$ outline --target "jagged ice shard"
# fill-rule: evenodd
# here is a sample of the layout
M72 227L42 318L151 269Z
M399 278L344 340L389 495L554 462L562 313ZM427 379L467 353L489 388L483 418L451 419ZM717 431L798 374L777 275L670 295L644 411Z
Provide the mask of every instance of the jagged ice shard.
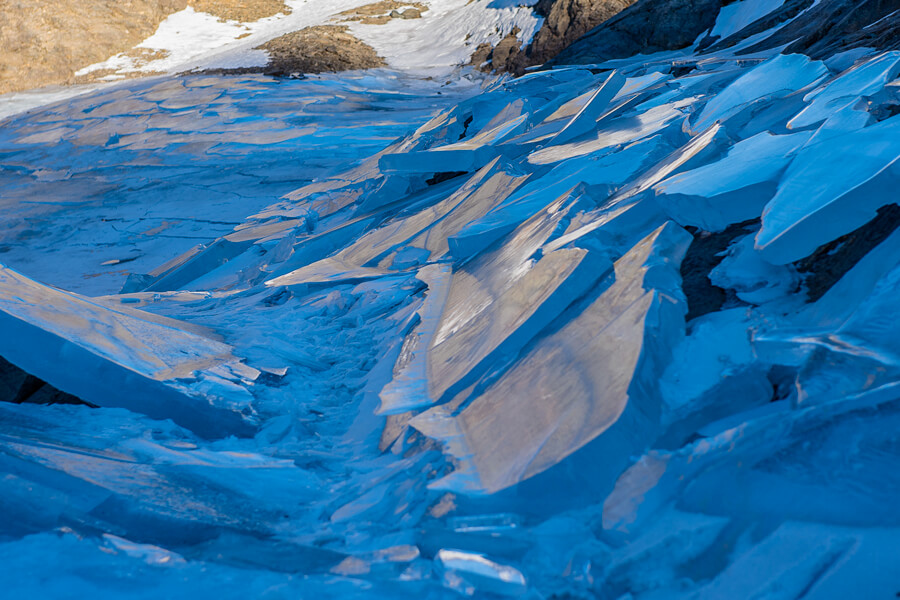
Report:
M890 598L899 593L900 329L895 318L900 282L900 3L764 0L525 2L452 0L373 4L360 0L285 1L283 12L249 23L217 19L194 5L169 17L139 53L119 55L86 71L128 77L159 68L163 75L0 97L0 203L0 575L4 597L444 598L775 599ZM302 30L342 57L352 56L335 35L350 36L384 59L382 67L322 74L267 70L262 45ZM528 63L554 44L567 49L543 67ZM616 11L588 24L588 5Z

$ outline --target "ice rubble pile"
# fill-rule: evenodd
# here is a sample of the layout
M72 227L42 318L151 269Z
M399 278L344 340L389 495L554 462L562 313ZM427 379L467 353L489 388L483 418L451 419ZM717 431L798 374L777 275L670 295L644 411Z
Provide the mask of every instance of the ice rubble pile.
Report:
M0 315L56 344L2 343L4 358L93 403L171 419L181 427L120 411L2 406L3 511L17 516L2 532L9 537L34 534L0 547L5 562L38 572L32 553L79 553L65 562L76 572L111 561L160 587L196 581L199 568L257 590L277 587L339 597L452 595L550 597L833 598L856 592L876 598L896 593L899 480L895 468L900 452L900 333L891 309L900 285L900 232L894 206L900 181L900 52L839 55L825 62L771 52L737 57L723 50L685 65L664 54L590 67L561 68L494 82L346 171L318 178L254 213L228 233L128 280L122 294L90 299L43 286L8 268L2 271ZM215 439L180 412L201 398L208 416L230 412L252 436ZM106 404L75 377L95 377L116 367L133 387ZM144 400L151 381L184 397L156 407ZM39 349L55 357L55 368L40 367ZM162 375L148 364L158 357L174 373ZM198 324L215 329L225 340L211 340ZM79 584L103 588L95 573Z

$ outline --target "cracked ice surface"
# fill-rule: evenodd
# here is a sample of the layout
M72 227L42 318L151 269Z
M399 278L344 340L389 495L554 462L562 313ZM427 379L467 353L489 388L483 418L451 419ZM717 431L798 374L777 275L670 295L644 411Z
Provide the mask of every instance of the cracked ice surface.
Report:
M147 597L196 597L217 585L226 597L442 598L446 597L823 598L896 595L900 437L900 350L894 308L900 277L896 200L899 89L895 54L864 54L841 70L799 55L732 56L723 51L685 74L664 55L617 62L615 70L574 67L531 73L519 79L430 81L388 71L277 81L254 77L157 78L101 90L5 121L0 125L0 261L0 356L56 387L100 407L0 403L0 565L14 597L85 595L116 597L126 584ZM745 0L719 19L721 33L776 5Z

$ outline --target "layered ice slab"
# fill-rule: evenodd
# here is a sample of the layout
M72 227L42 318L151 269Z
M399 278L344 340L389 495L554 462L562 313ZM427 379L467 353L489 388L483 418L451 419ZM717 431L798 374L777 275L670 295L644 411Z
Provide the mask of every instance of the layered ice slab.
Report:
M900 52L894 51L885 53L854 68L850 69L834 80L808 93L803 99L810 104L788 123L789 128L796 129L820 124L840 110L854 105L863 98L877 93L900 73Z
M576 192L557 199L526 221L503 243L476 257L451 273L446 268L439 277L432 270L418 277L429 284L429 293L420 314L422 322L405 340L403 358L395 368L394 380L381 391L382 412L392 413L421 408L446 400L475 382L492 364L507 360L569 306L573 300L585 294L609 272L612 266L605 253L570 247L542 254L541 248L559 228L562 221L582 203L582 195Z
M232 356L230 346L203 335L203 331L181 322L122 306L117 306L40 284L7 267L0 265L0 342L0 356L61 390L100 407L122 407L160 419L170 419L206 438L252 432L251 385L260 373Z
M268 286L289 286L371 278L381 275L392 269L402 269L446 257L453 249L452 238L471 221L482 217L512 194L529 176L504 161L495 159L475 174L457 191L434 205L388 223L365 234L340 251L267 282Z
M788 135L776 135L764 132L735 144L730 148L726 157L693 170L675 175L655 186L658 201L665 210L680 223L699 227L707 231L720 231L732 224L759 218L768 200L775 192L781 175L790 163L794 153L810 139L811 134L807 132Z
M897 201L896 189L900 179L900 119L894 117L862 129L851 131L829 130L827 124L799 151L779 184L777 193L766 206L762 219L763 226L756 238L756 248L764 259L775 264L785 264L808 256L820 246L854 230L873 218L878 208Z
M693 131L698 132L706 129L717 121L725 121L755 106L763 105L771 100L783 97L821 81L828 73L826 66L820 62L811 60L804 55L794 54L792 55L779 55L759 65L740 77L710 100L693 123Z
M471 493L494 493L547 470L586 445L592 444L592 454L598 457L598 468L591 476L612 480L627 466L631 456L652 443L658 428L660 406L657 382L670 357L671 350L683 336L685 307L678 268L692 237L674 223L667 223L638 243L614 264L614 281L592 299L565 324L536 341L515 364L477 396L463 403L460 411L442 405L414 418L411 423L425 434L442 440L461 463L459 470L436 483L436 487Z

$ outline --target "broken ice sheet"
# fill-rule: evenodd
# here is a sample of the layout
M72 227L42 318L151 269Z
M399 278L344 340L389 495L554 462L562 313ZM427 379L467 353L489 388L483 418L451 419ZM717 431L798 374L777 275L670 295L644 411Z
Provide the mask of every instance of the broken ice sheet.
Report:
M706 129L717 121L725 121L753 104L767 101L796 92L818 81L829 73L823 62L813 61L800 53L790 55L779 55L751 69L709 100L698 116L692 120L692 131L696 133Z
M780 322L761 329L755 337L754 343L761 359L797 368L796 382L797 400L802 406L840 401L848 396L870 390L897 380L900 374L900 335L892 307L900 286L900 269L896 258L900 240L900 233L895 232L870 252L815 304Z
M445 585L466 595L470 595L476 591L482 593L491 593L506 596L520 596L525 592L527 583L525 577L518 570L511 566L498 563L481 554L449 549L441 549L437 554L435 561L444 572L444 579ZM466 593L471 586L472 593Z
M685 303L681 294L678 268L691 236L670 222L656 230L615 263L615 281L559 329L538 340L506 372L454 414L439 406L412 419L413 427L444 442L460 462L458 470L432 485L440 488L471 493L493 493L546 470L589 443L603 468L590 475L609 487L631 455L654 439L660 408L656 383L669 358L670 350L684 334Z
M900 52L895 51L882 54L848 70L835 79L808 93L803 99L811 104L786 124L791 129L797 129L818 124L843 108L855 104L860 98L873 95L900 73Z
M234 357L230 346L192 331L196 329L172 320L122 306L114 308L107 304L37 283L0 264L0 322L5 333L0 339L0 354L14 364L59 389L99 406L124 407L161 419L170 418L202 435L211 436L249 433L252 423L243 416L252 414L250 389L259 373Z
M784 0L740 0L724 6L720 11L714 27L710 32L708 36L725 39L772 12L784 4Z
M478 257L454 273L444 312L428 353L429 396L435 401L459 391L475 380L493 360L513 355L567 307L573 299L581 297L609 272L611 265L608 258L600 252L580 249L562 249L543 254L539 259L532 258L577 200L564 197L525 223L498 249Z
M767 203L775 193L780 175L792 160L792 155L810 139L812 132L807 132L790 135L775 135L765 132L732 145L723 159L675 175L655 185L657 200L671 217L681 224L698 227L706 231L722 231L730 225L759 217Z
M556 145L563 144L591 131L596 127L596 123L616 95L620 92L626 81L624 77L616 71L612 71L604 83L597 88L586 100L583 107L566 123L564 127L547 142L550 145Z
M672 127L685 117L684 108L693 104L695 99L689 98L662 105L637 114L627 114L604 123L585 139L548 146L534 151L528 157L528 162L534 165L546 165L577 157L584 156L631 143L668 130L674 136L682 135L680 127Z
M217 450L198 446L199 440L172 423L155 421L118 409L95 410L69 406L18 406L0 403L0 420L4 432L0 462L4 471L11 474L0 506L7 517L0 526L0 536L23 535L45 531L65 522L79 529L97 525L135 542L157 544L176 549L207 539L221 527L250 532L276 532L285 513L299 517L308 504L321 496L321 482L315 473L298 467L290 460L273 458L245 450L233 439Z
M660 421L666 430L657 443L657 447L678 447L704 425L737 412L765 404L772 399L772 384L767 377L768 365L756 359L751 341L751 331L756 319L744 308L735 308L705 315L693 321L689 335L672 349L673 358L660 378L660 390L663 403Z
M850 527L896 527L900 522L900 512L890 500L900 489L896 470L889 467L897 453L898 392L896 383L861 395L847 397L844 401L795 411L784 401L735 415L718 431L703 432L710 435L672 453L651 451L622 475L604 505L603 527L627 535L641 530L662 507L676 500L680 509L714 515L766 518L776 521L791 520L812 521Z
M432 173L454 171L474 171L487 164L502 152L497 146L500 142L522 131L526 125L529 115L523 114L480 133L469 139L427 150L383 154L379 160L379 166L384 172L419 173Z
M426 262L442 258L449 251L448 238L471 221L482 216L513 193L530 176L498 158L482 168L458 190L445 199L410 215L403 215L362 236L332 256L300 268L267 282L268 286L297 285L309 282L334 281L350 278L367 278L395 268L401 269L412 265L404 264L404 250L415 249L413 264Z
M763 260L755 250L753 236L749 235L732 244L722 262L709 273L709 279L712 284L726 290L733 290L739 299L750 304L757 305L787 297L798 289L800 278L793 265L773 265Z
M579 206L581 198L578 193L557 199L519 227L507 240L450 273L447 269L439 280L433 272L429 272L429 295L421 312L423 322L409 334L395 372L396 378L381 393L383 412L392 413L427 406L446 399L476 380L493 363L513 355L575 299L587 291L608 272L611 265L605 254L578 249L563 249L537 256L541 247L571 211Z
M855 131L816 134L798 152L782 178L776 194L766 206L762 218L762 227L756 238L756 248L764 259L775 264L785 264L808 256L819 247L863 225L874 217L879 207L895 202L897 185L900 180L900 118L895 117Z

